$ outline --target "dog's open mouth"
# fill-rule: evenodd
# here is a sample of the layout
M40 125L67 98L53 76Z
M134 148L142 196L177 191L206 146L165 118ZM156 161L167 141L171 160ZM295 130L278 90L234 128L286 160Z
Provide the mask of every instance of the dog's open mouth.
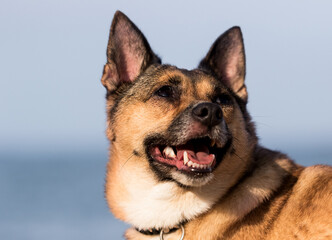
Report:
M224 148L219 148L216 146L216 142L208 137L196 139L191 140L184 144L175 146L159 145L155 145L150 147L149 152L152 158L157 161L166 165L175 167L179 170L185 172L208 173L212 172L217 163L217 158L222 156L220 156L222 151L223 153Z

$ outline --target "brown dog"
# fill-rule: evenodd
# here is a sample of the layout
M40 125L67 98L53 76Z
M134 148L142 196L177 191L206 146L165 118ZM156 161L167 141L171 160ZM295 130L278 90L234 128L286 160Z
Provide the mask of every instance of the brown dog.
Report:
M132 225L125 235L127 239L180 239L184 233L184 239L283 239L332 239L332 167L320 165L306 168L295 164L284 154L263 148L258 144L254 126L246 109L247 91L244 83L245 71L245 58L243 41L240 28L234 26L219 37L196 69L190 71L167 65L161 64L161 60L153 53L146 39L136 26L122 12L117 12L112 23L107 51L107 61L101 81L107 90L107 136L111 142L110 159L107 170L106 197L112 212L118 218Z

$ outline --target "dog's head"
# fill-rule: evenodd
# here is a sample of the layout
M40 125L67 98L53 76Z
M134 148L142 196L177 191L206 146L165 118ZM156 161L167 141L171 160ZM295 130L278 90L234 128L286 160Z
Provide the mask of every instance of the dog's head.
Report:
M248 164L248 157L256 143L256 139L253 126L246 110L247 92L244 82L245 72L245 58L243 41L240 28L236 27L231 28L219 37L212 46L205 58L201 61L197 69L191 70L185 70L169 65L163 65L158 56L154 54L144 36L134 24L122 13L117 12L112 23L107 51L107 61L101 81L107 90L107 112L108 118L107 135L111 143L111 154L108 173L107 191L113 188L118 189L107 198L121 198L128 190L121 181L131 182L128 176L136 180L130 184L139 184L139 182L168 181L176 182L180 188L201 187L215 181L223 181L225 190L232 185L243 172ZM124 168L131 173L126 177L118 177Z

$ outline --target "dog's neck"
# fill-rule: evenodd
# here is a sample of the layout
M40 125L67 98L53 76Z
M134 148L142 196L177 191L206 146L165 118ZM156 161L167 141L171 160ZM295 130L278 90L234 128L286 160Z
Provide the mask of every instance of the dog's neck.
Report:
M141 169L129 169L135 166L128 164L124 166L111 166L116 171L108 173L108 182L117 182L108 191L107 196L116 196L112 199L108 199L113 212L115 216L130 224L135 228L140 230L157 229L171 229L186 221L190 221L196 217L209 211L217 202L222 203L221 198L228 192L228 197L230 194L230 187L233 195L240 192L246 196L237 197L235 198L246 202L238 202L231 204L234 209L226 209L233 217L238 218L249 212L265 199L267 199L281 184L283 174L279 173L287 171L291 166L282 156L276 156L276 161L268 161L254 170L254 174L244 177L244 170L249 166L243 166L242 173L237 176L230 176L226 186L224 181L220 181L220 179L212 179L210 183L202 187L190 188L184 188L172 181L167 181L161 182L151 173L147 173ZM234 185L241 177L244 178L239 185ZM135 179L129 174L135 171ZM267 179L270 181L262 183L261 179ZM251 199L252 204L248 204L248 199ZM242 188L241 192L236 190ZM136 162L133 158L132 162ZM236 208L236 213L233 212Z
M140 230L146 230L151 228L156 229L174 228L183 222L208 211L213 204L218 200L220 195L217 191L211 192L207 188L191 189L187 189L180 187L174 182L168 181L166 182L157 182L153 184L146 183L138 186L128 188L130 195L134 197L127 201L126 200L122 201L121 206L125 210L127 221Z
M185 188L173 181L162 181L158 180L153 172L147 172L148 167L137 166L137 164L142 162L134 156L128 161L114 161L111 159L107 176L106 193L107 200L115 216L128 223L140 230L173 228L184 222L188 221L208 211L237 181L242 175L247 166L241 164L243 159L238 159L239 163L234 165L238 170L237 177L223 172L215 173L226 177L222 180L214 178L207 184L201 187L191 187ZM128 159L128 157L121 156L117 150L110 154L114 158ZM131 175L135 172L135 178Z

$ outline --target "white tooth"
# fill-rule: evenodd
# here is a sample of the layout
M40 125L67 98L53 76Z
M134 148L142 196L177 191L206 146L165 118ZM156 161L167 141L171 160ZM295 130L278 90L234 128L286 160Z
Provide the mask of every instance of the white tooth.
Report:
M212 154L213 155L213 159L210 164L207 165L207 167L211 167L214 162L215 158L215 156L216 155Z
M195 163L193 165L194 168L199 168L199 164Z
M188 155L186 151L184 151L183 156L184 164L190 166L187 164L189 160L188 158Z
M187 164L187 166L192 167L194 163L193 162L189 160Z
M176 156L172 148L168 146L163 150L163 152L165 156L166 157L171 158L175 158Z

